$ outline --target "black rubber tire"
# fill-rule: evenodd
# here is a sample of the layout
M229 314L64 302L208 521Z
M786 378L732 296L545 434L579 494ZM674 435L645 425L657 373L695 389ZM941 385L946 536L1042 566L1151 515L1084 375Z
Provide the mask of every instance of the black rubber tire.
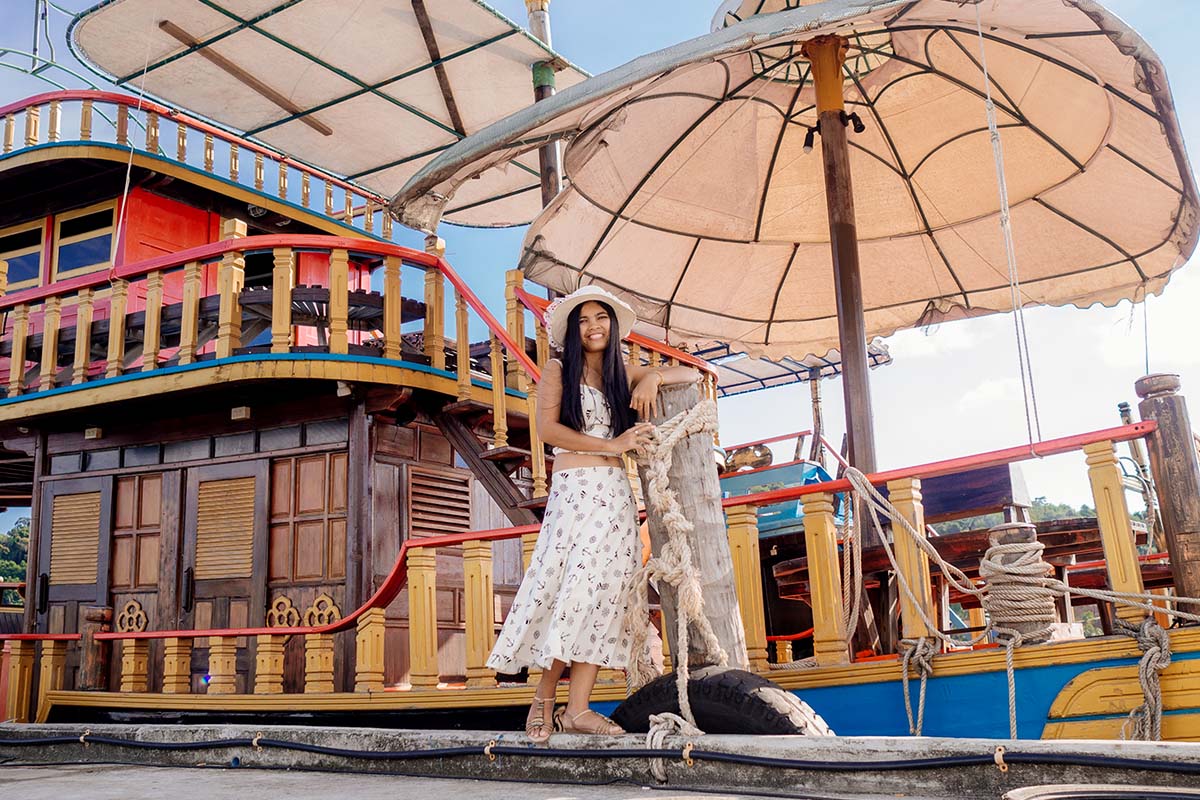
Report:
M762 677L746 671L715 666L690 671L688 693L689 701L698 726L707 733L770 735L834 735L824 720L797 696ZM613 720L630 732L643 733L649 731L649 716L663 713L679 713L676 673L668 673L649 683L623 702L612 715Z

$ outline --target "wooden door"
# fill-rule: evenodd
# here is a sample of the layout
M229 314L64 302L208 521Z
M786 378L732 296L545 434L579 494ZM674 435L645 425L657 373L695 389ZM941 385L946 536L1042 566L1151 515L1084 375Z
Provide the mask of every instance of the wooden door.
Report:
M182 627L191 629L236 628L264 625L266 607L268 463L265 459L245 462L194 467L186 470L182 575L179 599ZM245 679L253 656L251 643L239 642L238 662L239 692L245 691ZM193 663L193 690L204 691L200 677L207 672L207 651L196 651Z
M109 563L112 524L113 480L110 476L46 482L41 491L38 574L32 595L36 604L37 631L52 633L77 633L80 629L84 608L108 604L110 575ZM66 685L73 688L78 656L77 648L70 648Z

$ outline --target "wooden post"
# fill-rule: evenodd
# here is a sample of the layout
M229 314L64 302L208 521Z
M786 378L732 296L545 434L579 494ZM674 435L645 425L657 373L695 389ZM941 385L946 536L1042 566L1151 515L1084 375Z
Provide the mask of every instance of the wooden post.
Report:
M218 336L215 355L218 359L231 357L241 345L242 310L240 304L240 294L244 286L245 258L241 251L232 251L225 254L220 263L218 277L219 309ZM226 240L236 240L246 236L247 226L245 222L235 219L225 219L222 228L222 238Z
M20 395L23 389L26 364L28 329L28 319L29 309L27 304L20 304L13 309L13 322L8 397L14 397Z
M110 378L123 374L126 346L126 314L129 282L121 279L116 279L111 282L110 305L110 313L105 377Z
M253 694L282 694L284 690L283 678L284 668L284 648L289 637L277 634L259 634L256 638L255 667Z
M524 272L519 269L512 269L505 272L506 331L511 339L524 351L525 345L525 318L524 307L519 300L516 293L517 289L524 287ZM517 357L509 359L506 381L509 387L518 388L519 384L518 374L520 365Z
M342 218L347 225L353 225L354 214L353 213L353 195L349 189L346 189L344 193L344 208Z
M146 115L145 138L145 147L146 151L153 154L158 152L159 146L159 121L158 114L153 111L148 111Z
M499 448L508 446L508 429L506 403L505 362L503 348L498 337L494 335L491 338L491 371L493 402L493 447Z
M40 106L29 106L26 110L24 140L24 146L29 147L37 145L39 141L40 135L39 127L40 123Z
M305 662L304 694L324 693L332 693L334 689L333 636L329 634L313 633L304 636Z
M466 636L466 684L468 688L492 687L496 685L495 673L486 667L486 661L495 643L494 599L492 553L492 543L488 541L467 541L463 546L464 604Z
M848 41L841 36L823 35L804 43L802 51L811 63L816 99L834 271L847 426L849 438L849 462L868 475L876 470L876 460L868 370L868 360L854 203L844 113L843 87L844 83L843 67ZM864 546L875 545L876 534L871 533Z
M910 599L903 589L899 590L902 629L901 634L903 639L917 639L929 637L932 633L924 619L935 620L930 570L928 557L919 547L908 532L899 530L901 524L893 522L893 546L899 570L904 577L915 599ZM925 539L925 525L920 478L905 478L888 482L889 500L911 525L921 539Z
M187 155L187 141L188 127L182 122L178 122L176 128L176 160L182 163L186 163Z
M775 664L787 664L794 660L792 642L785 640L778 640L774 642Z
M384 355L386 359L399 360L402 356L402 308L403 304L401 274L402 260L397 256L386 256L384 262Z
M704 597L704 612L732 668L749 668L746 643L724 513L719 502L721 494L712 452L711 435L694 433L676 446L669 476L670 485L695 528L688 537L695 571ZM700 396L697 384L662 387L651 422L658 424L696 405ZM677 605L674 590L663 584L660 588L664 621L664 640L677 636ZM652 551L659 556L668 540L668 534L660 514L652 507L647 510ZM713 663L715 655L708 652L700 635L689 635L688 664L693 667ZM644 496L651 498L647 471L643 467L640 471ZM673 640L670 647L677 659L685 657Z
M844 617L843 599L837 542L838 534L834 519L833 495L828 492L805 496L803 503L803 518L814 632L813 636L814 652L818 666L836 666L849 664Z
M44 303L43 320L43 335L39 382L39 390L43 391L54 388L56 381L61 313L61 298L53 296L46 298Z
M531 460L532 486L532 496L536 498L548 496L548 481L546 469L546 456L544 443L540 438L537 419L538 409L538 385L532 382L522 370L523 386L526 393L527 401Z
M438 630L436 588L436 550L432 548L415 548L407 551L408 573L410 682L413 688L435 688L438 683Z
M49 692L61 690L65 687L66 674L67 642L63 641L48 640L42 642L40 672L38 686L38 702L33 716L35 720L41 720L48 710L48 696Z
M733 563L735 586L745 634L747 655L752 671L764 673L767 669L767 644L756 507L746 505L726 509L729 542Z
M1037 537L1036 527L1029 523L1007 523L989 528L989 541L991 545L1027 543L1036 541ZM1030 644L1044 641L1047 634L1039 634L1046 622L1034 620L1029 622L1009 622L1006 626L1022 634L1022 644ZM1022 558L1021 554L1003 554L998 557L1001 564L1012 563ZM1006 641L1009 637L1005 634L997 633L999 641Z
M214 139L212 134L207 134L204 136L203 151L203 167L205 172L212 173L214 169L214 160L215 156L214 147Z
M311 200L311 180L308 172L301 172L301 193L300 204L305 208L309 208Z
M163 305L163 273L157 270L148 274L146 284L145 321L143 341L143 371L155 370L158 366L158 358L161 346L161 324Z
M229 177L232 182L238 182L240 177L240 151L239 146L235 143L230 143L229 158ZM208 169L211 171L211 164Z
M456 327L456 342L457 400L464 400L469 399L471 394L470 347L467 306L465 299L456 288L455 293Z
M1088 475L1093 495L1110 588L1118 592L1141 593L1144 589L1134 535L1128 511L1122 474L1118 465L1114 444L1110 441L1088 444L1083 447L1088 467ZM1140 624L1147 614L1143 609L1117 603L1116 615L1127 621Z
M641 366L641 346L635 343L631 342L628 345L628 364L631 366Z
M179 365L186 365L194 362L197 354L200 297L202 290L202 268L199 262L190 262L185 266L182 291L181 328L178 361Z
M80 139L86 141L91 140L93 132L93 101L89 99L82 100L80 114Z
M278 170L278 178L277 193L279 198L286 199L288 192L288 182L287 165L283 162L276 162Z
M61 100L52 100L49 105L49 116L47 142L56 142L60 141L61 135Z
M444 277L439 270L431 268L425 270L425 307L424 348L432 368L445 370L444 327Z
M348 322L349 263L347 249L335 249L331 251L328 283L329 289L329 353L346 354L348 350L348 340L347 336Z
M363 230L368 233L373 233L374 227L374 217L376 209L372 200L367 197L364 208L364 213Z
M126 639L121 641L121 673L118 691L144 693L148 691L149 663L149 640L141 639Z
M272 296L272 322L271 353L288 353L293 342L292 335L292 293L295 283L295 267L293 250L289 246L273 249Z
M1179 392L1181 384L1178 375L1157 374L1143 377L1134 385L1139 397L1139 413L1143 420L1157 422L1157 430L1148 439L1150 462L1158 495L1162 524L1169 554L1175 592L1177 596L1200 597L1200 470L1194 436L1185 399Z
M30 708L35 666L35 641L15 640L9 642L9 673L5 708L8 719L15 722L25 723L30 721Z
M162 693L167 694L189 694L191 690L191 663L193 640L189 638L172 637L164 640L164 652Z
M85 608L83 621L81 625L80 664L76 685L78 689L86 691L107 691L109 687L109 667L111 660L112 644L110 640L98 640L96 634L110 632L112 627L113 609L108 606L91 606Z
M325 189L324 196L325 215L332 217L333 215L333 185L327 179L324 184Z
M539 369L543 369L550 358L548 334L544 325L535 322L536 356L536 363Z
M648 350L648 364L650 368L658 368L661 364L661 357L657 350Z
M543 207L547 206L562 189L560 143L555 140L543 144L539 149L539 172L541 180L541 199ZM547 46L551 47L550 0L526 0L530 32ZM541 61L533 65L534 98L537 102L550 98L555 92L555 69L550 61Z
M15 118L14 114L10 113L5 116L4 124L3 145L3 153L7 154L13 151L15 140Z
M253 184L256 190L262 191L264 186L264 158L262 152L256 152L254 162L254 173Z
M381 608L372 608L365 611L358 619L356 634L355 680L354 692L380 692L384 690L385 661L385 610Z
M237 638L232 636L209 637L209 681L206 693L212 695L234 694L237 690L236 683L237 674L236 670Z

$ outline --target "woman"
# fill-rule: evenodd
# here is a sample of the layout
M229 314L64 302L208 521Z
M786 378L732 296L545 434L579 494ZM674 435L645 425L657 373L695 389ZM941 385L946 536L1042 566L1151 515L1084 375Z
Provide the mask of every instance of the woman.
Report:
M555 725L568 732L623 734L621 727L587 706L600 667L623 668L630 659L630 634L625 628L625 598L641 558L637 511L621 455L642 448L651 440L652 426L635 418L650 418L660 386L695 381L699 373L688 367L654 368L624 365L620 340L630 333L637 316L627 304L599 287L587 286L551 304L546 313L546 328L563 356L547 363L538 390L538 427L541 438L555 448L555 468L542 526L531 561L487 666L507 674L532 665L543 669L526 722L526 733L535 743L546 742ZM553 706L557 684L569 663L571 669L568 705L554 713Z

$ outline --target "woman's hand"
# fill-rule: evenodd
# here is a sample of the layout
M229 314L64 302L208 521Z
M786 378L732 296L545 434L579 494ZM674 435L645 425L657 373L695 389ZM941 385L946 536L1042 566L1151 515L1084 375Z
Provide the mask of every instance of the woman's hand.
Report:
M632 390L630 407L644 420L649 420L653 416L654 408L660 386L664 383L661 371L655 370L646 373L635 385Z
M619 454L631 451L636 451L640 453L645 446L651 442L654 426L646 422L636 424L614 439L609 440L615 453Z

